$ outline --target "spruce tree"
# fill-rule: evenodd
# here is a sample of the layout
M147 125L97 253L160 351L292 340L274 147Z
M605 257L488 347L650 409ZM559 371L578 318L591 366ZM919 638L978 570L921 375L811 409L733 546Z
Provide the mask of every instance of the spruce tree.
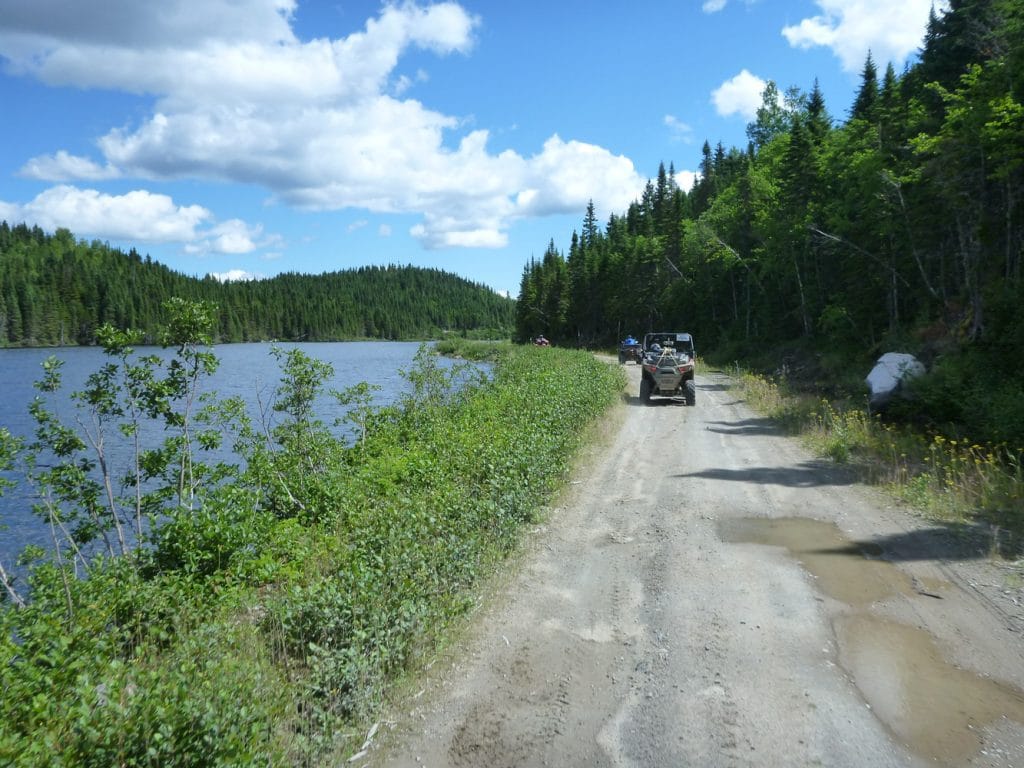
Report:
M877 70L870 51L867 55L861 76L861 85L851 111L851 119L859 119L869 122L874 122L876 115L876 106L878 99L878 85Z

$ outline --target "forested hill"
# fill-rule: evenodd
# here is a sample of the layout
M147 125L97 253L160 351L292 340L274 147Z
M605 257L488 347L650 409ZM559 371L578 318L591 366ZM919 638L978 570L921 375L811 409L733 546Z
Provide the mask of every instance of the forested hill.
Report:
M918 61L900 73L867 55L854 104L828 108L816 82L785 91L770 83L743 148L704 145L699 180L690 191L679 188L671 165L648 184L642 198L602 227L590 206L565 255L552 241L543 257L524 266L517 317L517 336L524 339L542 332L558 344L608 345L626 333L678 329L694 331L700 352L727 360L761 358L774 369L790 353L861 381L878 353L899 350L920 354L933 371L935 411L979 428L969 436L1024 436L1024 373L1019 361L1024 351L1024 3L1019 0L951 0L948 13L932 12Z
M64 228L50 236L37 227L0 225L0 346L36 346L95 343L94 330L104 323L153 333L161 320L161 303L172 297L213 301L220 309L219 342L235 342L273 339L288 340L415 339L437 338L446 333L505 338L512 334L515 302L487 288L443 271L410 267L372 267L315 275L289 273L262 280L223 283L211 277L199 279L172 271L133 250L126 254L103 243L78 241Z

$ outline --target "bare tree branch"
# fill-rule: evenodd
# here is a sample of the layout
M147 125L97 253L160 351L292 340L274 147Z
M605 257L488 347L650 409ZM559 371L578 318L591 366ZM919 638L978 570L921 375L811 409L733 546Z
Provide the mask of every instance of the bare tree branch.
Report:
M705 232L719 245L733 255L753 279L762 293L767 293L759 278L739 252L728 244L708 225L702 221L698 221L699 226Z
M813 226L807 226L811 232L831 241L841 244L861 254L874 261L902 282L906 287L911 287L909 282L899 274L897 270L892 266L879 257L840 237L830 233L825 232Z
M891 186L894 190L898 200L904 220L904 223L907 230L910 249L917 265L923 281L926 288L933 298L938 299L940 298L938 293L931 284L925 271L923 263L916 249L913 244L906 205L899 182L886 172L881 173L882 180Z
M13 586L12 580L0 562L0 580L13 603L19 608L24 608L26 604L24 600Z

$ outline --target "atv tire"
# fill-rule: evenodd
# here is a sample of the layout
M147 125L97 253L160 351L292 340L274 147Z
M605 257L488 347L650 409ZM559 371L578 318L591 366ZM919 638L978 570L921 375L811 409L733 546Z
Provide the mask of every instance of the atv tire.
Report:
M690 379L685 382L685 401L688 406L695 406L695 397L696 391L694 379Z
M649 404L651 399L651 392L652 386L650 381L642 377L640 385L640 399L642 403Z

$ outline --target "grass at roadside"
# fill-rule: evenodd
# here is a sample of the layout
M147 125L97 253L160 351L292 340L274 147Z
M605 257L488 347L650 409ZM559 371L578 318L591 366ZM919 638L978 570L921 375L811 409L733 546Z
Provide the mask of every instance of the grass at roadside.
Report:
M565 480L587 430L621 396L623 372L585 352L472 342L445 351L459 357L494 361L486 377L469 367L447 372L424 350L406 376L413 390L393 405L371 413L358 407L359 441L341 439L302 407L312 401L318 369L300 356L290 357L281 401L294 404L268 444L259 430L239 435L250 442L244 474L203 494L194 508L175 510L143 554L89 561L88 579L73 571L75 564L35 554L29 601L0 603L0 764L16 766L75 766L312 765L339 764L359 747L389 686L463 617L481 580L496 571Z
M887 423L848 403L838 403L788 391L785 385L752 373L737 372L736 385L753 408L779 423L789 433L801 436L814 452L855 469L864 481L888 487L894 494L931 518L939 521L984 526L993 542L993 553L1019 560L1024 552L1024 448L1005 445L981 445L962 437L958 439L936 434L923 434L905 426Z
M472 340L457 338L451 338L436 342L433 349L437 354L474 361L494 361L500 359L503 354L507 354L513 347L512 342L497 340L490 341L484 340Z

